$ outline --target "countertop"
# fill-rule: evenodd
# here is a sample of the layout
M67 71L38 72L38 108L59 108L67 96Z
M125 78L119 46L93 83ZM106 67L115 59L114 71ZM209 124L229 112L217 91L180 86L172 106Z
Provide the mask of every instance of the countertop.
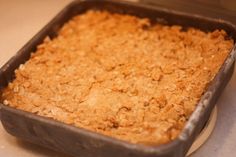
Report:
M35 0L0 0L0 67L12 56L55 15L60 10L72 0L49 0L45 1ZM236 71L217 103L218 109L218 114L216 126L208 141L197 151L190 157L232 157L234 153L234 149L236 148L236 87ZM60 153L54 152L50 150L18 140L5 132L0 123L0 156L9 157L17 157L21 156L28 157L64 157L67 156Z

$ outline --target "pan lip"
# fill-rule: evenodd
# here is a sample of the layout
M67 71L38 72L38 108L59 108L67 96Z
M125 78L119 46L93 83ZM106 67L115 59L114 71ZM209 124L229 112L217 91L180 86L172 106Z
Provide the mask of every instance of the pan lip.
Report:
M171 148L168 147L171 147L169 143L157 146L150 146L132 143L105 135L92 131L79 127L78 127L71 125L55 120L51 118L40 116L30 112L25 111L8 106L5 105L0 102L0 120L2 119L1 115L3 115L5 111L18 116L27 118L28 119L38 121L48 125L55 126L68 130L71 134L72 132L74 133L82 135L88 136L91 138L119 146L120 146L127 149L137 151L141 151L145 153L163 154ZM177 142L178 141L172 141L171 145L175 144L176 146ZM165 147L167 146L168 148Z
M228 65L232 64L234 62L236 54L236 43L214 78L201 97L200 101L197 104L195 109L186 123L180 134L174 140L167 143L156 146L149 146L131 143L126 141L124 141L108 136L104 135L78 127L61 122L48 118L31 113L8 106L4 105L0 102L0 116L4 110L21 116L48 124L56 126L61 127L71 132L82 134L86 136L90 136L92 138L101 140L113 144L118 145L125 148L148 153L153 153L162 154L166 153L172 149L181 145L188 140L193 134L194 129L201 119L201 118L205 113L206 108L211 107L209 102L216 91L220 84L219 79L223 74ZM224 24L236 33L236 26L229 22L225 20L208 17L202 16L197 14L193 14L189 15L188 13L171 9L169 9L157 6L151 6L147 4L140 4L132 2L127 2L111 0L105 0L101 1L97 0L84 0L76 1L76 0L68 4L62 11L61 11L44 27L22 48L6 63L2 67L0 70L0 76L3 76L9 65L13 63L25 50L29 45L33 44L33 40L38 40L37 36L41 35L42 32L46 32L46 30L53 26L52 25L59 17L64 15L68 10L77 5L84 3L94 3L92 2L101 3L109 3L114 5L118 4L125 5L131 5L134 7L139 7L155 11L161 11L165 13L182 16L194 19L198 19L211 22ZM233 37L236 38L236 36Z

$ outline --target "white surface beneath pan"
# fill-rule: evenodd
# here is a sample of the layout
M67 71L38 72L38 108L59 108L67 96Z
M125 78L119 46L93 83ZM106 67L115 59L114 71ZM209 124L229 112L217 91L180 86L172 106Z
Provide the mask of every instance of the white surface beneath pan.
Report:
M217 107L215 107L212 112L208 121L205 125L205 126L201 132L196 139L194 143L193 143L186 156L188 156L192 154L193 153L205 143L213 131L216 123L217 117Z

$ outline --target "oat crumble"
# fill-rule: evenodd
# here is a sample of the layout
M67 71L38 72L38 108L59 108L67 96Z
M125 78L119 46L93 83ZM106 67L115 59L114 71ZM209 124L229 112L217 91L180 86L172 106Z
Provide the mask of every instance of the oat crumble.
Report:
M56 38L52 39L48 37L38 46L36 51L27 62L19 67L15 72L16 77L3 91L2 98L5 105L54 119L62 122L134 143L149 145L157 145L166 143L176 138L184 126L208 84L212 80L229 53L233 45L233 40L227 38L226 32L222 30L216 30L212 32L204 32L195 28L190 28L184 31L180 25L169 26L158 24L152 24L148 19L122 14L111 13L104 11L90 11L74 17L62 27Z

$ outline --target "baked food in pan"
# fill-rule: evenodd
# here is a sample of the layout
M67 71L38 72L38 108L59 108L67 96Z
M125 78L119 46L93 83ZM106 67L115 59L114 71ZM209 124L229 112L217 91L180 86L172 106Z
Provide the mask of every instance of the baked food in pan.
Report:
M233 40L229 39L223 30L217 30L210 32L204 32L195 28L184 29L180 26L170 26L153 23L148 19L127 15L110 13L106 11L91 11L75 17L65 24L54 39L46 38L27 62L16 70L16 78L3 91L4 104L63 122L134 143L149 144L156 145L166 143L176 138L184 126L208 84L215 76L233 46Z

